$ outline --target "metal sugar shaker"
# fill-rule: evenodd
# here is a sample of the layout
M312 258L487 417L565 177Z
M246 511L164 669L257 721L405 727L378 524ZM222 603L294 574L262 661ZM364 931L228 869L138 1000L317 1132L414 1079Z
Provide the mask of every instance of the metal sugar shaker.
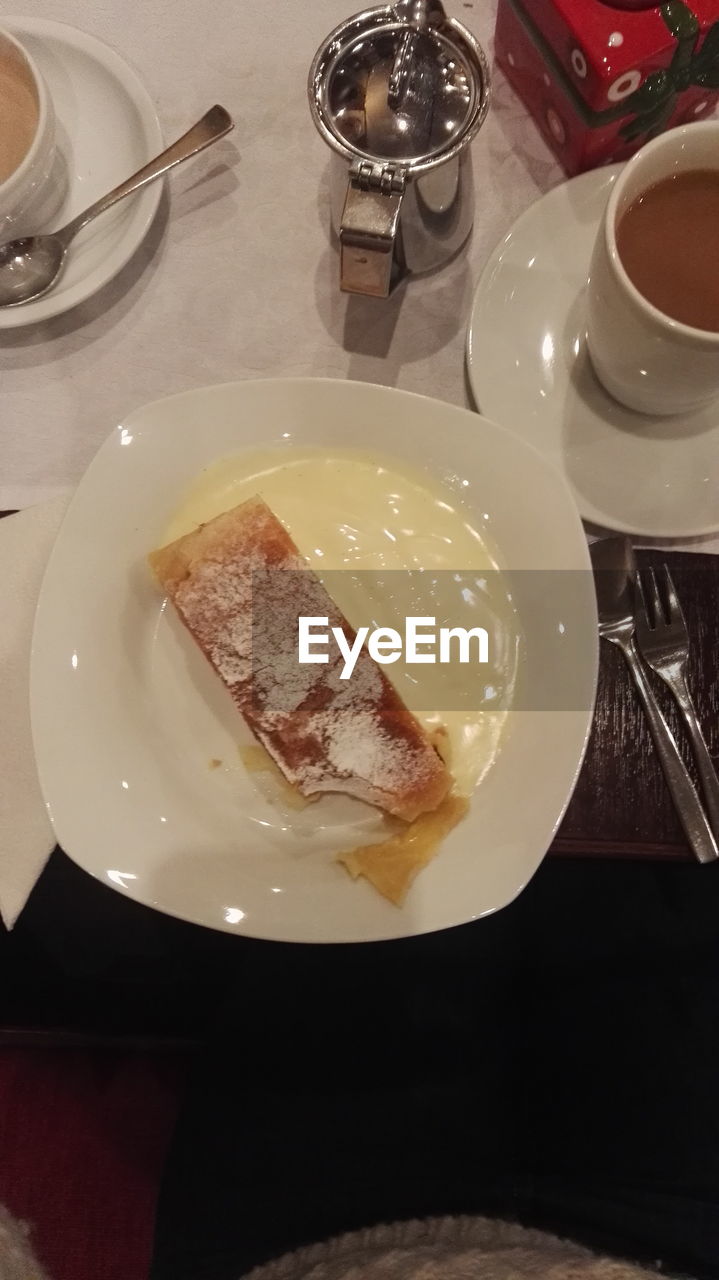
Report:
M361 11L334 30L316 53L310 70L308 88L311 110L317 129L332 149L331 196L333 224L340 240L340 286L343 291L382 297L407 273L420 273L438 267L454 255L468 237L473 223L474 197L470 143L486 117L489 103L489 72L486 57L474 37L460 22L447 16L439 0L396 0L395 4Z

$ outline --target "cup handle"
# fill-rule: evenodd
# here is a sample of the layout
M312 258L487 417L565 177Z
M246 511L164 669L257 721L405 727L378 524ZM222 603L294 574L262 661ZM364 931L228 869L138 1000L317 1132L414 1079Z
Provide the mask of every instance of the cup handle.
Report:
M340 243L340 289L345 292L387 298L390 292L402 201L404 194L404 182L387 181L376 187L368 186L355 176L351 176L347 190L339 233Z

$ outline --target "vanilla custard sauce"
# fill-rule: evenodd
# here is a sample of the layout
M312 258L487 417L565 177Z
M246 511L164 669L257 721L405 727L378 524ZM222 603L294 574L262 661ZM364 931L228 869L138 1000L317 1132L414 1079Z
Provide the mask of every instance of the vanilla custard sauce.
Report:
M485 624L489 605L500 652L496 662L506 689L514 683L518 625L494 557L479 531L472 526L452 490L397 461L341 449L328 456L326 451L287 446L243 453L217 461L203 470L181 502L164 534L166 544L253 496L260 495L286 527L302 554L321 577L327 570L451 570L481 574L488 570L487 591L480 604L469 592L460 593L451 624L467 628ZM416 711L417 699L407 681L414 678L399 664L382 667L419 720L431 732L444 724L449 740L442 750L461 794L469 795L497 755L507 711ZM353 627L376 612L376 600L363 599L364 581L347 572L329 578L327 588ZM383 615L377 624L405 629L399 619L404 601L396 617ZM421 611L433 614L430 598Z

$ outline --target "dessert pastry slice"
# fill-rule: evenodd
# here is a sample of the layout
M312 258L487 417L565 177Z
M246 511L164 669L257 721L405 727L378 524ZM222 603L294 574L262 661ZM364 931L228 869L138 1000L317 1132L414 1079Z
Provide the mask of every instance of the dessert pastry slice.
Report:
M288 779L305 797L331 791L349 794L408 822L438 807L450 790L452 778L431 740L363 647L349 679L340 679L345 662L334 643L328 647L328 663L300 664L298 656L298 620L300 616L328 618L328 628L340 626L350 644L355 634L270 508L258 497L247 501L149 556L151 567L182 620L230 692L245 721Z

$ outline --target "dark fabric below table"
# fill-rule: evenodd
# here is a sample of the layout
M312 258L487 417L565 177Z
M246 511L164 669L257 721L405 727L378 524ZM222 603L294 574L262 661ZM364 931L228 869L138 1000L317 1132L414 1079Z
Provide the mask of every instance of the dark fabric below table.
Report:
M240 980L219 1006L175 1135L160 1202L152 1280L227 1280L286 1250L356 1227L408 1217L466 1212L497 1213L570 1234L588 1243L705 1278L719 1275L719 866L548 861L516 903L497 915L463 928L406 942L347 948L248 944Z

